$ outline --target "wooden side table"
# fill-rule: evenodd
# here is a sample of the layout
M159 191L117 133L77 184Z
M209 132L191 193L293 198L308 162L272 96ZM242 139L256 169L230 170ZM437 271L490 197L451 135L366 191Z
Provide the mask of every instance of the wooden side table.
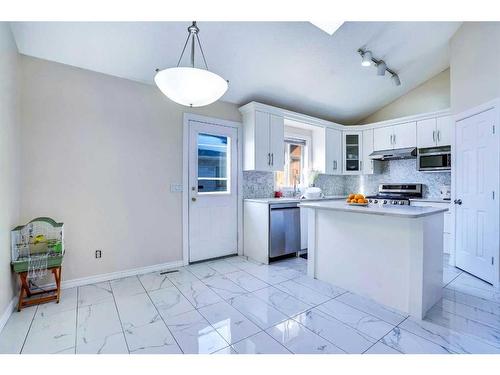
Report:
M49 290L33 291L30 290L28 280L28 272L22 272L18 273L20 278L21 284L21 288L19 298L18 307L18 311L21 311L22 308L52 301L56 301L58 304L60 300L61 274L62 270L62 266L57 266L48 268L54 276L56 285L56 288L50 289ZM30 297L41 295L36 298L31 298ZM31 299L26 300L27 297Z

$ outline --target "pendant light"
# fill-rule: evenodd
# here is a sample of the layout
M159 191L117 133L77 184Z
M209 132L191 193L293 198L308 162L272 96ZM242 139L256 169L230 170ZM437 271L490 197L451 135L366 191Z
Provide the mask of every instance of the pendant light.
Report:
M188 29L188 36L176 67L161 70L157 69L154 79L157 86L168 98L177 103L185 106L194 107L199 107L208 105L218 100L228 90L228 82L218 75L208 70L208 66L203 51L198 34L199 29L194 21ZM187 46L191 38L191 46L190 67L181 67L179 66ZM195 50L196 42L197 42L205 65L205 69L195 68Z

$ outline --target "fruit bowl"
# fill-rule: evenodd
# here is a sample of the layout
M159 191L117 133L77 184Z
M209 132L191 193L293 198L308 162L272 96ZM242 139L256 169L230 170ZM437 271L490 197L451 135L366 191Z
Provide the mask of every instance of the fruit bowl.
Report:
M348 205L355 206L367 206L370 204L368 203L347 203Z
M366 198L363 194L357 194L351 193L346 200L346 202L348 205L359 206L366 206L369 204L367 199Z

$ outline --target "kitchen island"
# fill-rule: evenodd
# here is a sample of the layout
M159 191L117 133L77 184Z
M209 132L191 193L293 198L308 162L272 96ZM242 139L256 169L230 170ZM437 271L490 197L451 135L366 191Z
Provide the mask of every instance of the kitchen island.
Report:
M308 275L335 285L421 319L430 307L440 300L442 294L443 240L443 216L447 208L400 206L382 206L374 204L367 206L351 206L341 200L327 202L308 202L300 204L301 208L308 210Z

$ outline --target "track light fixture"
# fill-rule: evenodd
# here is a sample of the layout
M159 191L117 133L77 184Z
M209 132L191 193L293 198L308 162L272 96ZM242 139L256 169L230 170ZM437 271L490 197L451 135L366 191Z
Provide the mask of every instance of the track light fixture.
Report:
M400 86L401 82L399 77L396 72L388 68L386 64L383 60L379 60L374 58L372 52L367 50L360 49L356 52L358 52L362 58L361 66L367 67L373 65L377 68L377 76L384 76L387 71L391 76L392 81L396 86Z

